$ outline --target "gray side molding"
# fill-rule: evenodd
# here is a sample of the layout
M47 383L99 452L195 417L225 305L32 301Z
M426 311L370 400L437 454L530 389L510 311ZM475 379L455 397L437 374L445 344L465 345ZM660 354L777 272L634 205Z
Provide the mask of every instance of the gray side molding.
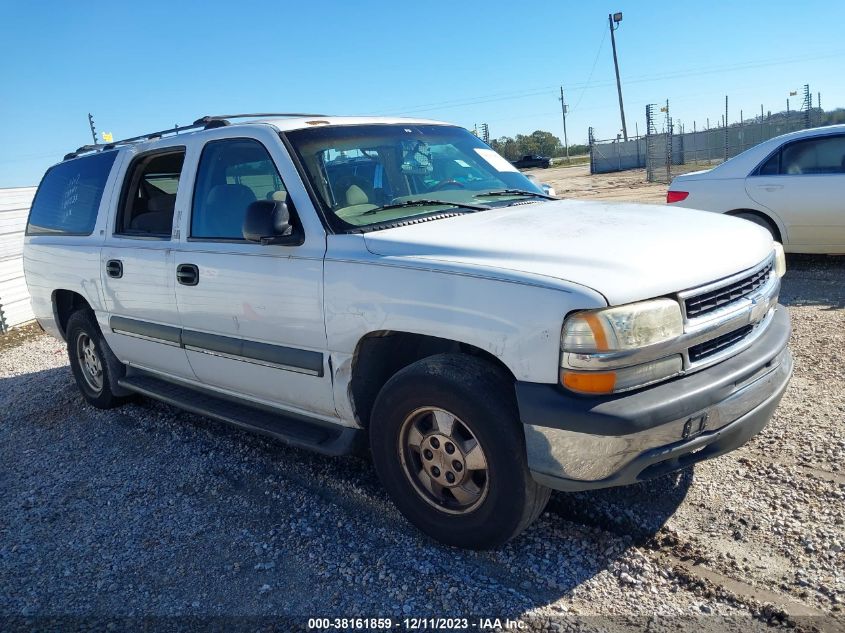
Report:
M187 348L195 348L201 351L205 350L247 360L257 361L299 370L304 370L319 376L323 376L323 353L313 351L287 347L247 340L187 330L182 330L182 345Z
M152 323L144 321L115 316L111 316L109 323L110 327L113 331L162 341L181 346L182 344L181 338L182 330L176 327Z
M324 375L323 354L319 352L200 332L112 315L109 322L110 327L114 332L187 348L196 351L214 354L247 362L254 362L292 371L301 371L320 377Z

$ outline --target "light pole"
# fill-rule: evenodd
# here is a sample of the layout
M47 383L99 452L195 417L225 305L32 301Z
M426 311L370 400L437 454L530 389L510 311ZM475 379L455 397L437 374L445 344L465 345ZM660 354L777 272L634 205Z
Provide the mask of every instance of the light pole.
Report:
M611 36L613 54L620 111L624 141L628 140L621 87L621 85L617 55L614 32L618 28L623 16L621 12L608 15L610 32Z
M567 162L568 164L570 159L569 152L567 130L566 119L566 115L568 107L565 102L564 97L564 93L562 85L560 88L560 97L562 113L564 135L564 139L566 155Z

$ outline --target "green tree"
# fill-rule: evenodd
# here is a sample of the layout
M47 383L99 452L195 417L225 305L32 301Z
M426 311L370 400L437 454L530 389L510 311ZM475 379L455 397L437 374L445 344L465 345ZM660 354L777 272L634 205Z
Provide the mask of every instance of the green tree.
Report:
M522 155L535 154L554 157L563 155L564 149L560 139L548 131L537 130L529 135L518 134L514 137L503 137L491 140L491 147L510 161L519 159Z
M845 109L839 108L838 109L828 112L823 113L821 120L821 125L829 125L845 123Z
M507 159L512 161L518 159L521 155L520 150L515 140L510 137L504 136L497 139L491 139L491 147Z

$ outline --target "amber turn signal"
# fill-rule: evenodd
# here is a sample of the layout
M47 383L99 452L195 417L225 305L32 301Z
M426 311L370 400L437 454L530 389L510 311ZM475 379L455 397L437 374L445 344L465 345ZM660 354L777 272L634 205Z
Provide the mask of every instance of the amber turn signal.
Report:
M608 394L613 392L616 384L616 372L575 372L568 370L561 370L561 381L563 385L572 391L580 393L591 394Z

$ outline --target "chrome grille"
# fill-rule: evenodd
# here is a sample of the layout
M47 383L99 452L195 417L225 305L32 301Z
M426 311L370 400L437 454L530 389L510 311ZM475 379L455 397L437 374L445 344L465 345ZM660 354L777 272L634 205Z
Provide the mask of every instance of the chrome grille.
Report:
M687 318L700 317L747 296L765 284L772 270L773 263L770 263L746 277L724 286L686 299L685 304Z
M714 355L725 349L730 347L742 340L754 329L754 325L749 324L743 327L689 348L688 352L690 362L694 363Z

